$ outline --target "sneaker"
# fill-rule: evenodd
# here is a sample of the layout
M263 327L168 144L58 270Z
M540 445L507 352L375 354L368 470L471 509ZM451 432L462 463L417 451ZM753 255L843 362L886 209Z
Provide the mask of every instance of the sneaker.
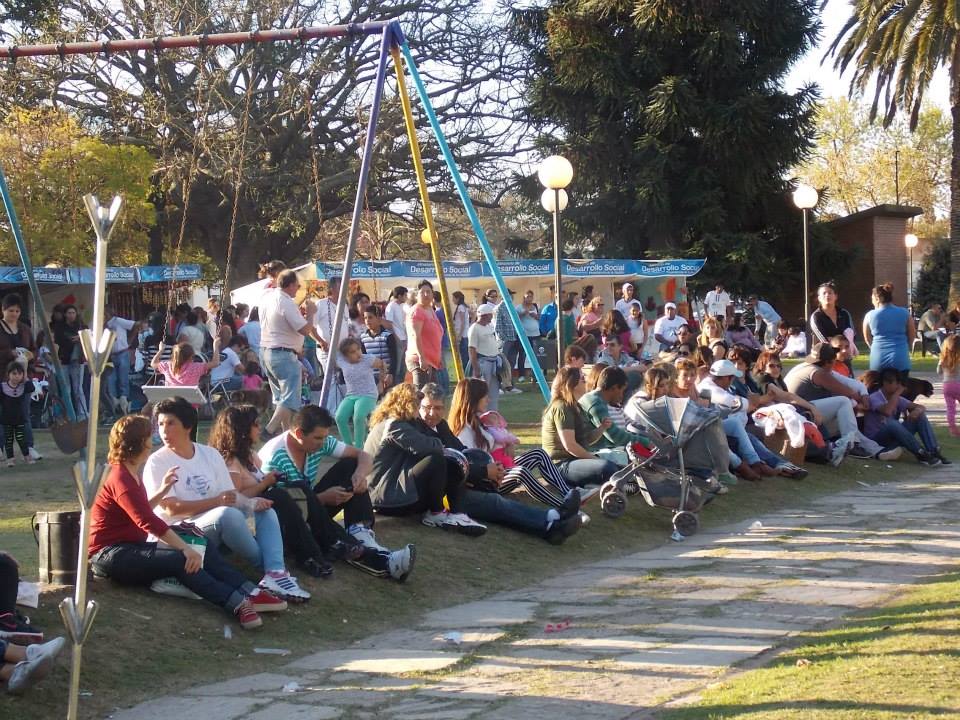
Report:
M732 486L738 484L737 478L731 473L728 472L724 473L720 473L717 478L722 486Z
M575 514L567 518L551 521L544 537L551 545L560 545L564 543L566 539L577 532L580 528L582 524L579 514Z
M408 544L405 548L390 553L389 560L389 575L399 583L405 582L412 570L416 559L416 547L412 544Z
M560 506L556 508L561 519L576 515L582 504L582 496L578 488L572 488L564 498Z
M588 501L599 494L601 490L601 486L596 486L589 488L584 488L580 489L580 502L581 506L585 505Z
M288 605L286 601L259 587L255 592L248 597L247 600L254 611L258 613L271 612L279 612L287 609Z
M10 458L6 460L6 466L7 468L11 468L15 467L15 460L12 458Z
M953 463L943 456L939 449L935 452L935 456L940 460L940 464L945 465L950 465Z
M916 458L920 464L928 466L936 466L942 464L939 458L924 451L922 451L916 454Z
M268 573L264 575L259 584L260 587L279 597L297 603L307 602L311 597L310 593L300 587L296 579L287 572L275 574Z
M729 492L729 488L724 485L716 478L709 478L706 483L706 488L708 492L718 495L726 494Z
M246 599L233 611L241 627L245 629L252 629L260 627L263 623L259 614L257 613L249 599Z
M788 462L777 466L777 470L781 476L792 479L801 480L805 478L809 475L809 472L805 469Z
M522 394L522 390L516 387L509 387L511 388L507 388L506 392L513 394Z
M874 455L865 450L859 443L854 443L849 449L847 454L856 459L873 459Z
M43 642L44 636L43 632L30 625L30 619L16 611L0 614L0 639L19 645L27 645Z
M502 388L501 387L498 391L499 395L504 395L505 393L504 389Z
M35 464L36 461L28 454L24 459L24 462L29 465Z
M312 557L299 564L302 570L314 578L327 578L333 575L334 569L333 564L322 558L317 558Z
M378 543L374 532L371 528L361 525L357 525L350 528L349 534L361 545L368 548L380 551L388 551L388 549Z
M592 518L586 513L581 511L578 516L580 520L580 527L583 527L589 524Z
M876 459L883 461L893 461L897 460L902 456L903 448L898 446L898 447L888 450L881 451L875 455Z
M438 512L433 512L428 510L423 515L421 521L423 525L430 527L435 527L443 529L450 529L454 524L450 521L449 512L445 510Z
M848 450L853 443L853 436L851 433L840 438L834 445L831 454L830 462L834 467L838 467L846 456Z
M35 645L31 645L26 648L26 659L16 664L7 683L7 692L14 695L21 694L49 674L54 665L56 659L66 643L63 637L58 637L46 643Z
M450 513L450 518L454 525L453 529L462 534L472 537L478 537L484 534L487 530L486 526L477 522L464 513Z
M159 579L155 581L150 585L150 589L155 593L195 600L201 600L201 597L179 582L176 578L169 577Z
M43 460L43 456L33 447L29 447L28 452L29 456L35 461Z

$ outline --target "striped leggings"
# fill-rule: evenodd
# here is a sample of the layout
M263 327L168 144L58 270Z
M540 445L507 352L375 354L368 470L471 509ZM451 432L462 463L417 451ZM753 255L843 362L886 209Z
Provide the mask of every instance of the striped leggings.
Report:
M4 441L4 447L7 459L14 459L14 441L15 439L24 457L28 457L28 448L25 437L25 424L12 425L6 424L3 425Z
M511 492L522 485L531 496L552 507L559 507L562 503L563 497L571 490L563 474L556 466L545 451L541 449L536 449L527 452L514 459L516 466L506 471L503 482L497 490L502 495ZM543 485L532 472L538 469L542 477L551 487L559 491L559 496L551 489Z

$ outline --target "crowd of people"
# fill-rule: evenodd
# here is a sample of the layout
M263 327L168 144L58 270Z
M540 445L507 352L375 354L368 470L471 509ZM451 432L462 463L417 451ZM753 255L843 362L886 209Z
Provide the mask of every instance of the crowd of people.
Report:
M386 548L375 535L377 516L413 517L426 526L480 538L493 523L560 544L589 524L588 503L643 448L665 466L676 463L676 451L650 423L670 397L693 403L715 420L686 442L685 467L703 493L725 496L736 483L775 477L803 479L807 461L840 465L847 457L896 460L905 450L926 466L947 463L923 407L906 393L914 326L908 311L893 304L890 286L876 287L861 333L870 350L870 371L855 380L851 366L857 340L850 313L839 305L835 284L822 284L810 325L815 343L808 351L803 328L784 322L768 301L752 295L745 303L754 321L751 329L720 284L707 295L703 320L696 327L669 301L652 324L627 282L613 308L589 292L537 305L532 291L517 300L490 288L473 309L459 292L452 295L454 337L449 340L438 294L427 280L412 290L397 286L384 306L359 293L349 298L336 349L332 346L341 282L330 278L327 297L295 302L301 287L297 274L276 261L263 267L266 286L255 307L179 307L141 323L106 313L119 339L104 396L117 416L109 435L109 473L92 511L89 557L94 574L125 584L149 586L158 592L197 597L219 606L244 628L259 627L264 612L278 612L311 598L294 573L327 578L340 561L380 578L404 583L418 560L414 544ZM0 328L0 364L6 368L0 410L8 459L15 440L28 460L34 459L27 406L31 368L42 360L44 343L19 319L21 299L8 295ZM555 337L562 322L564 347L540 424L539 447L524 452L498 402L526 379L530 358L523 358L518 330L532 340ZM207 444L198 442L199 408L176 394L132 415L130 380L136 350L161 383L174 387L219 386L231 401L214 417ZM53 349L67 368L77 411L88 406L76 335L83 326L74 307L56 308ZM952 334L943 341L941 363L947 387L960 399L960 342ZM335 400L325 407L310 401L331 352L336 354ZM0 680L38 660L8 644L0 646L14 669L0 668ZM460 354L467 376L453 384L446 370L452 352ZM259 574L252 580L226 558L228 554ZM783 360L790 356L802 359L786 373ZM521 326L514 327L507 303L513 303Z

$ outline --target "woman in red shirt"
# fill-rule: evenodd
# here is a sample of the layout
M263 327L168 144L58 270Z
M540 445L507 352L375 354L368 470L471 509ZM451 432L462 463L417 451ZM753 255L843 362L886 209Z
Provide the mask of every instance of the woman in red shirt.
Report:
M442 365L441 345L443 330L434 308L434 297L432 284L425 279L418 287L417 302L407 319L408 329L408 347L406 357L406 365L411 371L414 385L418 390L428 383L437 381L437 374Z
M152 450L152 429L150 420L144 416L127 415L116 422L110 432L108 458L111 468L92 508L89 555L94 574L128 585L147 585L164 578L175 578L184 586L206 600L222 607L234 615L243 627L249 629L263 625L258 612L286 609L286 603L253 584L238 571L225 562L213 545L208 545L202 556L182 540L179 535L154 513L153 509L178 480L175 467L168 472L158 493L148 499L140 473ZM223 503L233 505L235 492L224 492ZM152 535L165 543L147 542L148 535Z

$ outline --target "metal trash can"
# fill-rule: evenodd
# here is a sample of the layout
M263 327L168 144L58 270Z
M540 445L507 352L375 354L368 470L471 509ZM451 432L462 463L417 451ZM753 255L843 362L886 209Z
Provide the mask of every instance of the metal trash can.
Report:
M32 524L39 551L38 569L40 582L48 584L71 585L75 583L80 536L81 511L61 511L59 512L37 512L33 517Z

